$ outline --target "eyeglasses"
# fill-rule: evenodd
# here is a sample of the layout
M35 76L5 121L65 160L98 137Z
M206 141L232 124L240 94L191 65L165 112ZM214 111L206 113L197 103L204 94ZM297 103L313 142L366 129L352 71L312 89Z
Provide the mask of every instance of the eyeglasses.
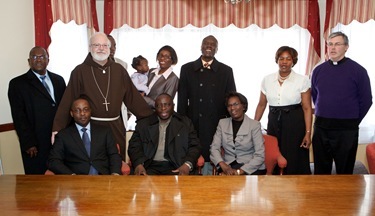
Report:
M97 48L102 47L106 49L111 47L110 44L102 44L94 43L96 44L91 44L92 47Z
M344 43L327 43L327 46L330 47L335 47L345 45Z
M48 59L48 57L44 55L36 56L38 55L34 55L29 57L31 58L31 59L35 61L35 60L39 59L40 60L44 60Z
M162 55L160 54L156 57L160 58L169 59L171 59L171 56L167 55Z
M239 106L241 103L236 102L232 104L227 104L227 108L231 108L232 106L235 107Z

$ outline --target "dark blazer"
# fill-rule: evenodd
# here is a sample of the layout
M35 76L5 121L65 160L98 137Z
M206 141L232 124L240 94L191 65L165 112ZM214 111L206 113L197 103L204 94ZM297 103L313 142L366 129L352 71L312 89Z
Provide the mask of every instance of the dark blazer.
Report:
M48 74L52 82L54 90L55 102L52 98L36 75L30 70L28 72L13 79L9 82L8 96L10 104L13 121L19 139L24 166L26 174L42 174L46 171L48 155L51 147L51 137L53 120L66 86L64 79L59 75L48 71ZM31 158L25 151L34 146L37 146L38 152L37 157Z
M225 95L231 91L236 91L235 83L232 68L218 61L214 58L210 69L203 68L201 57L195 61L190 62L182 66L181 69L178 89L177 112L187 116L192 120L195 128L198 132L198 137L203 148L202 150L202 154L206 162L210 161L209 154L210 156L209 149L219 121L222 118L229 117L225 104Z
M49 169L56 174L78 174L87 175L89 172L91 164L97 170L99 174L108 175L114 173L121 174L122 159L118 152L115 141L110 128L95 124L91 121L91 149L90 158L86 150L80 135L75 124L72 125L60 131L56 136L55 142L51 151L48 162Z
M201 152L199 140L190 119L177 113L174 113L166 131L165 156L174 166L177 170L184 162L189 161L193 164L196 163ZM159 121L157 115L154 114L144 119L143 119L138 122L131 138L129 141L128 154L132 163L133 167L137 167L138 165L143 163L146 170L152 161L156 153L159 139Z

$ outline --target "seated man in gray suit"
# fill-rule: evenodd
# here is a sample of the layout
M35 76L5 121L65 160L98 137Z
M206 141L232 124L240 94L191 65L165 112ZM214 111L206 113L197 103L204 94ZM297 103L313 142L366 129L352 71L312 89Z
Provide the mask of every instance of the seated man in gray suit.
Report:
M80 98L73 102L70 113L76 123L62 130L56 135L55 142L50 153L48 166L50 170L56 174L60 174L101 175L107 175L111 174L116 175L121 174L121 169L122 161L117 149L115 141L110 128L98 125L90 122L91 116L91 109L87 100Z
M195 165L201 153L201 148L198 137L191 120L187 117L174 112L174 106L172 97L166 93L162 93L155 99L155 113L152 115L139 121L136 126L135 130L129 142L128 153L134 168L135 175L186 175L193 174Z

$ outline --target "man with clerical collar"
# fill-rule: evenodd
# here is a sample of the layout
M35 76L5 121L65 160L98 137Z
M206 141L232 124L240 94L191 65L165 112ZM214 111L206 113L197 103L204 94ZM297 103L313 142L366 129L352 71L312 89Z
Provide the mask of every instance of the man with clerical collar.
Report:
M148 117L139 121L136 126L134 133L129 141L128 154L131 160L134 170L134 175L186 175L193 174L195 170L195 165L201 152L201 148L197 134L191 121L188 117L179 114L174 111L174 105L172 97L166 93L162 93L155 99L155 113Z
M314 132L312 141L313 145L314 161L314 170L315 174L331 174L333 160L335 163L337 174L352 174L353 172L358 144L359 129L359 125L372 105L372 98L370 82L366 69L350 58L345 57L345 53L349 47L349 41L347 36L341 32L334 32L328 38L328 43L327 43L329 60L313 69L311 91L313 101L315 105L315 115Z

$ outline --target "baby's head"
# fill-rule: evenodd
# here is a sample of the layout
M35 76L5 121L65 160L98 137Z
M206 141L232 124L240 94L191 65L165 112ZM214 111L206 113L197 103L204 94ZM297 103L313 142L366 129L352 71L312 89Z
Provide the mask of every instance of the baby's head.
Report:
M142 56L140 55L138 56L133 58L132 64L131 64L134 69L138 72L144 74L142 73L147 73L149 71L148 60Z

